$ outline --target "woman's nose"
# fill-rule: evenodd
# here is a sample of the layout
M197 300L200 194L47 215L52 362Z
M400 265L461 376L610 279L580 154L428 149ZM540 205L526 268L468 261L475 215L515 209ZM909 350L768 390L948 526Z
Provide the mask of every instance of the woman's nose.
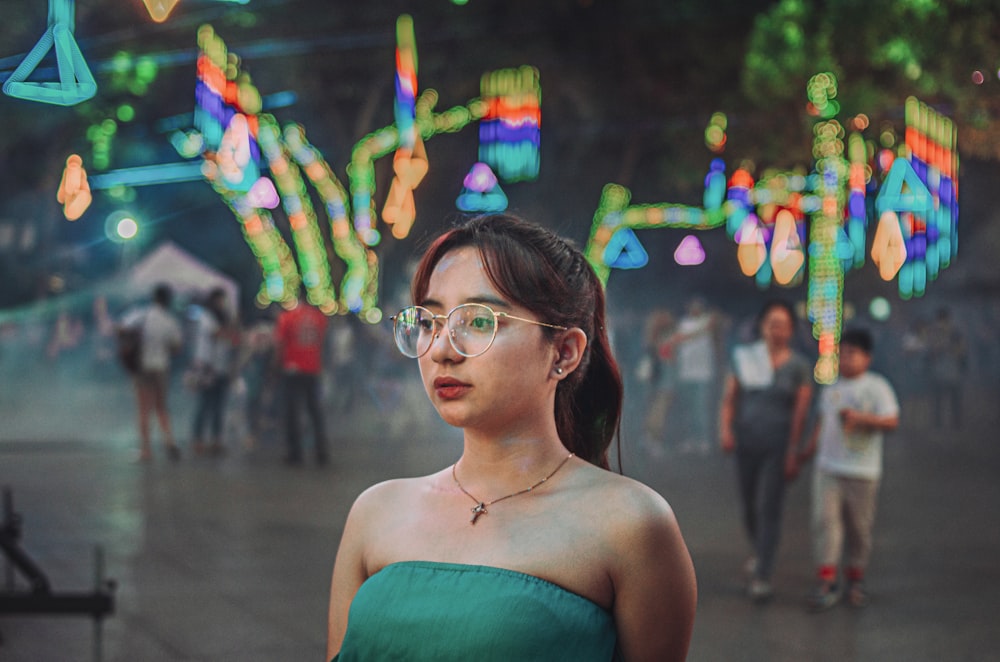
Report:
M436 332L431 341L430 354L430 358L436 362L442 362L447 360L456 361L464 357L455 350L451 340L451 331L446 324L442 324L436 327Z

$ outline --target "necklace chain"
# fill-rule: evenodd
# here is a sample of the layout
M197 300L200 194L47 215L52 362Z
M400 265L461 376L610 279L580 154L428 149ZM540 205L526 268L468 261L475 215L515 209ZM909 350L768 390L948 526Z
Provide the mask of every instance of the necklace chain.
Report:
M469 523L474 525L480 516L488 513L487 507L504 500L528 493L540 486L555 475L575 454L570 452L552 472L534 484L522 490L488 501L483 501L477 498L465 489L459 480L456 473L457 461L452 467L452 476L455 483L458 488L473 501L476 505L470 509L473 513Z

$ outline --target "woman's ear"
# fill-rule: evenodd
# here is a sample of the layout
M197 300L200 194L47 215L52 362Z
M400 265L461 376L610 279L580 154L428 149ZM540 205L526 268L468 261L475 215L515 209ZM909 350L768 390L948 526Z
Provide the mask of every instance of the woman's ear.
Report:
M588 339L584 331L577 326L560 333L555 344L556 355L552 369L553 376L560 380L572 373L579 365L582 359L587 345Z

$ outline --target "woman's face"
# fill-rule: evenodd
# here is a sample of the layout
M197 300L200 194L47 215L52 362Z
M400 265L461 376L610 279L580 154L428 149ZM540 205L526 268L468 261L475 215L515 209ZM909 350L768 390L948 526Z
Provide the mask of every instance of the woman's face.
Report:
M540 417L553 417L556 381L550 377L558 356L554 344L547 340L541 327L525 322L499 317L495 341L484 354L469 358L457 353L443 330L433 341L430 350L418 359L425 389L438 412L447 423L462 428L475 428L496 432L514 425L531 425ZM446 315L456 306L467 303L483 303L498 311L533 320L538 318L522 307L505 300L494 288L485 271L479 249L472 247L463 247L448 252L438 263L431 274L424 300L415 302L438 315Z
M770 309L761 320L760 329L762 339L770 346L786 346L790 343L794 330L793 320L788 311L778 305Z

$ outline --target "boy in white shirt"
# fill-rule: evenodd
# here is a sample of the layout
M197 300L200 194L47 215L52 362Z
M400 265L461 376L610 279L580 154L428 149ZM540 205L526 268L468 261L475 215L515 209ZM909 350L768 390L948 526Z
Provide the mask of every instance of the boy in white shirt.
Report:
M843 332L840 347L840 379L820 392L818 421L803 455L805 459L817 454L812 490L812 525L819 583L809 598L809 608L818 612L834 606L840 598L837 582L838 567L843 551L845 556L846 599L853 607L864 607L869 600L862 583L872 547L872 531L882 467L884 433L896 429L899 421L899 404L893 388L885 378L869 371L873 342L869 332L861 328Z

